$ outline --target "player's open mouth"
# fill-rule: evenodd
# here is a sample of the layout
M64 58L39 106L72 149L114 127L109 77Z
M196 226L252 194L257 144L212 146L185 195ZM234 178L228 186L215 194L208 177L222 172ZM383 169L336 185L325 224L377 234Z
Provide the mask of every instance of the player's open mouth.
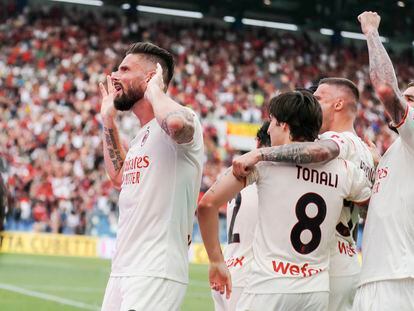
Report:
M123 89L121 84L119 83L114 83L115 93L116 95L122 92L122 88Z

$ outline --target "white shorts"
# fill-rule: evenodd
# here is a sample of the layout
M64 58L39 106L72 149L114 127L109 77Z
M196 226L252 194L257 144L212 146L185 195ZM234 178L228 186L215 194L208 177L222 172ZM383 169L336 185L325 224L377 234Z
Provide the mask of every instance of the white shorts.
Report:
M233 287L230 299L226 299L226 298L225 294L221 295L220 292L213 290L211 291L213 300L214 301L215 311L235 311L236 309L237 304L244 289L243 287Z
M406 311L410 311L414 310L414 278L407 278L405 279L387 280L367 283L359 287L356 294L353 306L353 311L387 311L391 310Z
M185 295L187 285L182 283L162 278L148 277L110 277L106 289L101 311L132 311L163 310L168 311L175 310L179 310Z
M320 311L327 310L329 294L328 292L314 292L310 293L280 294L252 294L244 293L242 294L236 309L238 311L296 311L300 310L313 311Z
M359 274L355 274L350 276L330 277L330 283L329 304L328 311L351 311L359 280Z

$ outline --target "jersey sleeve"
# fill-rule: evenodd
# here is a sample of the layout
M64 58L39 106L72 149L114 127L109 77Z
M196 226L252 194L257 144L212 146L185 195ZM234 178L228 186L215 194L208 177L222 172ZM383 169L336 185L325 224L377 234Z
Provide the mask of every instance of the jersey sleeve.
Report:
M366 175L364 171L351 162L344 160L347 171L347 179L348 191L347 195L346 200L358 203L367 201L371 195L371 184Z
M259 182L259 178L264 172L265 167L269 164L266 162L259 162L259 163L255 165L252 171L246 178L246 186L250 185L254 183L258 183Z
M259 175L258 171L257 166L254 166L253 170L251 172L246 178L246 186L250 185L254 183L258 183L257 182L259 178Z
M346 136L340 133L332 131L328 131L320 135L319 138L321 140L325 140L329 139L334 141L338 146L340 150L338 157L346 159L351 149L350 146L351 142L349 140Z
M202 126L198 117L195 113L194 111L189 108L184 108L187 109L193 114L194 130L193 138L190 142L181 144L175 143L179 149L190 150L198 149L203 147L203 133Z
M407 109L403 119L396 127L401 138L404 144L408 145L410 148L414 150L414 108L407 106Z

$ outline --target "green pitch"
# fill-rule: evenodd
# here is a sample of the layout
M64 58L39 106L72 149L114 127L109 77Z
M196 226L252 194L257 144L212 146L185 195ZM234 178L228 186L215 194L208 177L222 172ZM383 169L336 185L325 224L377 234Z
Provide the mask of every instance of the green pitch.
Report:
M101 303L109 274L110 264L109 260L81 258L57 257L24 255L6 254L0 254L0 311L31 311L35 310L50 311L98 310ZM207 266L191 264L190 269L190 282L182 308L183 311L198 310L196 311L213 310L213 304L210 294L207 278Z

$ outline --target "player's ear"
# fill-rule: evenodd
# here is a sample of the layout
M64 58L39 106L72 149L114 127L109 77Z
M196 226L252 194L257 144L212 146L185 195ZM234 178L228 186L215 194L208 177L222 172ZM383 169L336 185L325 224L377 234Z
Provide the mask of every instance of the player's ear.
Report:
M156 72L154 69L153 71L149 71L147 74L145 80L147 84L153 76L154 76Z
M280 126L284 132L289 132L290 130L289 125L286 123L285 122L281 122L280 125Z
M334 106L335 110L335 111L339 111L343 109L344 105L344 101L343 99L339 99L335 104Z

